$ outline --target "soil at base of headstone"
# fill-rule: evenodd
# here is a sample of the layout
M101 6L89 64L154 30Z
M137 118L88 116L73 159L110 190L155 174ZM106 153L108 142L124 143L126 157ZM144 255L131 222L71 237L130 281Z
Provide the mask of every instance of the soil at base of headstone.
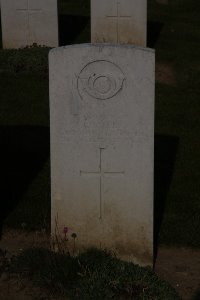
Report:
M169 282L177 291L183 300L200 300L200 250L188 248L162 247L158 248L158 253L155 265L155 271L159 276L161 278ZM16 300L18 299L23 300L44 299L55 300L54 296L49 294L45 291L35 287L32 283L26 280L23 281L16 276L12 277L8 277L6 273L2 273L0 279L0 299L9 300ZM15 231L11 230L4 233L0 243L0 255L6 250L8 256L17 255L22 251L28 248L35 247L49 247L49 237L46 233L42 232L27 233L22 231ZM63 300L60 298L56 297L56 300ZM0 258L0 264L1 262L1 256Z
M183 300L200 300L200 249L185 248L165 247L163 246L158 249L158 253L155 265L155 271L159 276L161 278L169 282L177 291Z

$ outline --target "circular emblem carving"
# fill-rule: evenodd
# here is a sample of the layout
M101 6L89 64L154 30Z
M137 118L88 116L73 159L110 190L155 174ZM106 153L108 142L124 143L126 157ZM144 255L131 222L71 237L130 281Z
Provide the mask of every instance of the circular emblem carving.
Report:
M123 73L119 67L113 63L105 60L97 60L86 65L82 70L79 75L77 84L80 95L82 96L86 93L92 97L98 99L103 100L111 98L117 94L121 90L123 86L123 82L125 78Z

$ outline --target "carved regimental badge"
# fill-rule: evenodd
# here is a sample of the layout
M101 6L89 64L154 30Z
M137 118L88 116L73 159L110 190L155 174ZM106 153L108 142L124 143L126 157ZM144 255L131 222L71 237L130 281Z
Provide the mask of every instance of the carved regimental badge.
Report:
M123 87L123 84L125 77L121 69L115 64L111 62L104 60L98 60L87 64L81 71L78 77L77 81L77 85L80 96L83 98L86 93L92 97L97 99L104 100L111 98L117 94Z

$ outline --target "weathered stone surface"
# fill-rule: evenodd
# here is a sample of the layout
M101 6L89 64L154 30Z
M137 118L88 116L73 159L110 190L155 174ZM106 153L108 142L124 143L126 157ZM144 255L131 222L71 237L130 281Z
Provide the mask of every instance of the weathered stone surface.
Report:
M147 14L147 0L100 0L91 0L91 38L92 42L97 43L114 43L129 44L133 44L141 46L146 46Z
M58 26L57 5L57 1L55 0L1 0L1 12L2 30L3 48L19 48L31 45L34 43L47 46L54 47L58 46Z
M77 251L92 246L110 249L122 258L146 265L152 265L153 231L153 157L154 115L154 52L150 49L130 46L94 45L77 45L53 49L50 53L50 107L51 129L51 171L52 205L52 233L64 235L63 228L68 226L68 245L72 249L74 240L70 235L76 232L75 246Z

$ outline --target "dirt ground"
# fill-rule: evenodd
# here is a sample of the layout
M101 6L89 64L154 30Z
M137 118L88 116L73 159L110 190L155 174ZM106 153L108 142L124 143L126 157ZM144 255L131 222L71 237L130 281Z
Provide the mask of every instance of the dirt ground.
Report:
M158 254L155 265L155 271L159 276L160 278L164 279L170 283L177 291L183 300L200 300L200 250L196 250L189 248L172 248L160 247L158 250Z
M41 290L40 288L36 288L30 281L26 280L22 280L18 277L15 276L9 277L5 271L4 273L0 274L0 300L67 300L56 297L56 298L52 295L46 290ZM40 232L28 233L21 231L15 231L11 230L4 233L0 242L0 270L1 268L1 255L3 256L5 250L7 253L6 257L9 259L14 255L18 255L24 250L28 248L35 247L50 247L49 239L49 235L44 232Z
M159 247L155 267L155 272L163 279L169 282L177 291L183 300L200 300L200 250L196 250L188 248L173 248ZM9 278L6 273L2 273L0 279L0 299L5 300L37 300L43 299L50 300L60 300L62 299L55 298L46 291L42 291L32 286L31 282L23 281L16 277ZM49 237L44 232L26 233L22 231L13 231L4 233L1 241L0 242L0 256L6 250L7 252L7 256L17 255L23 250L29 247L40 246L45 247L49 247Z
M200 300L200 250L196 250L188 248L171 248L161 247L158 249L158 253L155 265L155 272L162 278L169 282L177 291L183 300ZM177 83L175 70L173 64L166 62L160 61L156 63L156 82L159 83L172 86L176 86ZM163 4L167 4L168 0L160 0L156 1Z

